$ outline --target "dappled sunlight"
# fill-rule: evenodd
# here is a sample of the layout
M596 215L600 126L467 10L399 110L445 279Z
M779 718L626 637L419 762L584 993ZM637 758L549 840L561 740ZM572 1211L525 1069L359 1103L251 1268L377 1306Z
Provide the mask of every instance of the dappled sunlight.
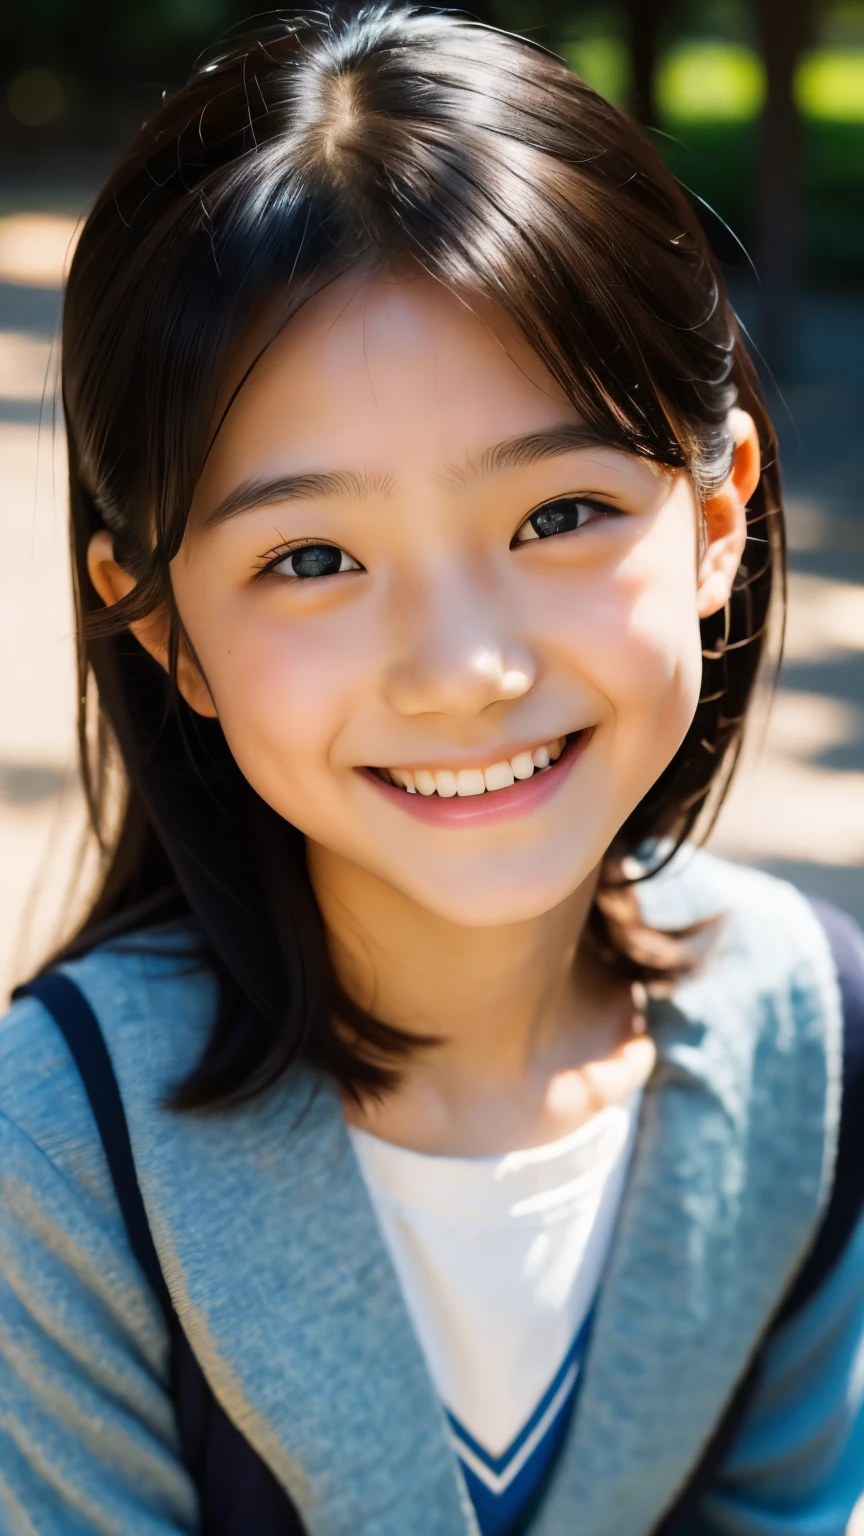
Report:
M58 214L27 212L0 217L0 282L42 288L57 288L61 286L74 250L79 224L79 220Z
M665 118L681 121L710 119L732 121L751 121L760 111L764 95L764 69L756 53L742 45L694 42L681 44L670 52L663 61L658 77L658 98Z
M55 370L51 368L51 344L38 336L10 331L0 331L0 401L40 402L52 386Z
M792 571L789 578L790 618L786 639L785 654L787 662L802 660L813 662L843 653L864 651L864 597L861 586L851 581L831 580L814 574Z

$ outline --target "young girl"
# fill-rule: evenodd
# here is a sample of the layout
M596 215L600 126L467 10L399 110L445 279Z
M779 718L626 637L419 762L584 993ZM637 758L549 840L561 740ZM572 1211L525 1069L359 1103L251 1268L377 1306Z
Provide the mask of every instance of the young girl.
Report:
M212 57L140 132L84 226L68 283L62 348L80 649L84 780L106 860L100 892L76 940L15 1002L0 1033L0 1528L17 1536L201 1531L236 1536L641 1536L654 1532L840 1536L864 1487L864 1232L860 1212L862 968L855 929L772 878L712 860L684 841L716 804L735 760L784 547L774 436L722 282L692 209L635 129L541 48L447 14L371 8L346 23L324 15L276 24Z

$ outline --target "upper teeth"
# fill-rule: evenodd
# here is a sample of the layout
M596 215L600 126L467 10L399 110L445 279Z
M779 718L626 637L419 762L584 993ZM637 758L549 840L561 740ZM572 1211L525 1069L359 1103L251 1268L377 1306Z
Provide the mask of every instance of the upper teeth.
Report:
M534 749L520 752L508 759L497 762L484 769L474 768L456 770L419 768L413 771L396 768L387 769L391 781L409 791L429 796L435 794L444 797L477 795L509 787L516 781L530 778L535 772L546 768L561 755L566 738L556 738Z

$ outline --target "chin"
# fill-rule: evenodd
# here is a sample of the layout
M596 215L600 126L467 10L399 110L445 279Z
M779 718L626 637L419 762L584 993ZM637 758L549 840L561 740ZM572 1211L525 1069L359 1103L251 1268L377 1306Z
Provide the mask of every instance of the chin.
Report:
M456 926L477 929L503 927L527 922L541 917L571 897L588 880L593 880L598 859L594 856L566 871L527 873L523 867L516 871L497 870L476 871L473 878L456 870L448 880L391 882L420 907L437 917Z

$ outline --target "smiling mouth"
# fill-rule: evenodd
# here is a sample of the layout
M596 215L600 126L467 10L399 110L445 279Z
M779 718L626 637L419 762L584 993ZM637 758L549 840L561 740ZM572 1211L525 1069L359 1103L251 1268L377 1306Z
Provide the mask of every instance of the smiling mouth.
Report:
M589 734L583 730L548 740L531 749L522 750L508 758L502 758L483 768L478 767L457 769L443 768L371 768L366 770L383 782L409 794L446 799L456 797L466 798L487 795L511 788L516 784L548 773L559 759L576 743Z

